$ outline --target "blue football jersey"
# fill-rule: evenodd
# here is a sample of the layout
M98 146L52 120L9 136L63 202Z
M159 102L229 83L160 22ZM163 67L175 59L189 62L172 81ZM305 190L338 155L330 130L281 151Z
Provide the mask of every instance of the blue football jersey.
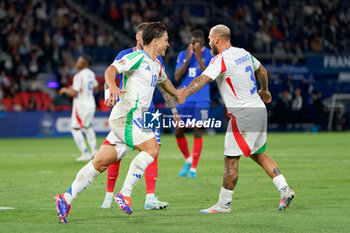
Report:
M187 70L184 76L181 80L181 88L189 86L190 83L196 78L202 74L202 70L201 70L197 59L194 53L193 52L190 60L188 64ZM202 89L190 96L186 97L186 102L208 101L210 101L210 88L209 83L202 88ZM204 47L202 54L203 63L204 63L206 67L208 66L210 62L213 57L209 48ZM177 60L176 69L181 68L181 67L186 60L186 58L187 50L184 50L179 53Z

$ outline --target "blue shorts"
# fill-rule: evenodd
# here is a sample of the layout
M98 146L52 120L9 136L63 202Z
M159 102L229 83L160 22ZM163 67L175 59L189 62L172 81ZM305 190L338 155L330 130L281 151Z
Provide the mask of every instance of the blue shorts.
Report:
M157 142L157 143L161 145L160 132L158 129L154 129L153 131L155 135Z
M206 101L199 101L197 102L185 102L185 103L181 105L177 105L177 109L178 113L183 121L186 122L188 118L190 120L194 119L197 121L199 120L204 121L208 119L208 113L210 106L210 102Z

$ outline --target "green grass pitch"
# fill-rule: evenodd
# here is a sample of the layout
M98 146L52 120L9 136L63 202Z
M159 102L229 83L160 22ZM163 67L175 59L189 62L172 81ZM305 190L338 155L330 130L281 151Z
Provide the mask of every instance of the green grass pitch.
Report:
M266 152L277 162L288 183L296 191L296 196L290 207L283 211L278 211L279 194L272 182L260 167L247 157L241 157L239 168L239 180L232 200L232 212L227 214L200 214L199 210L215 204L222 184L224 135L204 136L204 144L198 168L198 179L178 178L178 173L184 161L176 145L174 136L163 135L159 161L159 172L156 190L159 199L169 202L168 209L147 211L143 208L145 197L145 184L143 178L135 187L132 197L132 206L134 213L130 216L125 214L114 204L112 209L100 209L105 194L106 172L96 178L92 185L78 196L67 219L69 224L58 224L53 198L56 193L67 191L77 172L86 163L74 161L78 153L72 138L22 139L0 139L0 207L12 207L16 209L0 210L0 232L147 232L313 232L350 232L350 133L323 133L319 134L269 134ZM133 151L121 162L121 168L115 191L119 191L123 182L131 160L137 154ZM188 141L192 146L192 135L188 134ZM104 138L97 138L100 144Z

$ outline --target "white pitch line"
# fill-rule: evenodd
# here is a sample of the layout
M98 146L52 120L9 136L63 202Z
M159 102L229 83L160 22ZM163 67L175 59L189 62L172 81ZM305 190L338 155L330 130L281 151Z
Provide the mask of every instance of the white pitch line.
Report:
M0 207L0 210L5 210L16 209L14 207Z

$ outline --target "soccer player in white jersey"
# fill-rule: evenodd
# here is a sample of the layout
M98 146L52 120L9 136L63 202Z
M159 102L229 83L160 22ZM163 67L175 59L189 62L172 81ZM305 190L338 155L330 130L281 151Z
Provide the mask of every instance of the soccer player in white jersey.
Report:
M89 68L92 64L92 60L90 56L86 55L81 55L83 56L79 57L74 67L80 71L74 76L73 81L73 86L69 88L64 87L59 90L59 95L65 94L73 98L73 103L71 119L71 132L73 136L75 142L81 153L81 156L76 159L76 161L87 161L91 159L97 152L96 137L95 133L92 127L92 123L95 112L96 107L95 100L93 94L94 88L98 86L95 76L94 72ZM83 131L85 133L88 143L90 147L91 153L89 153L86 145L84 136Z
M265 103L271 102L271 97L268 87L268 83L267 72L257 59L244 49L232 47L230 40L231 36L229 28L224 25L217 25L211 29L209 36L209 44L214 57L205 71L186 88L180 90L178 100L180 104L184 102L186 97L194 93L202 88L206 84L216 80L221 95L225 103L230 120L228 126L225 138L225 147L224 152L225 170L223 178L223 186L221 189L218 202L214 206L200 211L202 213L209 213L230 212L232 197L238 178L238 163L239 159L242 154L252 159L262 167L271 178L276 187L281 192L281 199L278 209L281 210L288 207L295 195L294 191L290 189L284 177L281 173L276 163L269 156L264 153L266 145L266 139L267 117ZM256 73L262 88L257 92L257 88L254 73Z
M144 175L146 186L146 192L145 209L147 210L158 209L156 210L163 209L168 207L168 203L163 201L158 200L158 198L155 194L155 190L158 174L158 158L155 158L153 162L146 168ZM114 189L117 178L119 174L119 171L121 160L109 165L107 172L107 181L105 198L100 208L111 208L113 202L114 194ZM148 23L144 22L139 24L137 28L136 39L136 46L132 48L126 49L119 52L115 60L119 60L120 59L127 54L143 49L142 33ZM173 113L175 122L181 120L176 110L176 105L172 97L161 88L159 90L163 96L164 100L171 109ZM161 142L160 133L157 129L156 131L154 131L156 138L158 146L161 147ZM119 78L120 82L119 88L123 88L123 74L118 74L115 79ZM163 61L161 56L157 58L163 66L162 75L166 76L164 65ZM152 102L150 106L150 111L155 111L155 107ZM109 143L106 139L103 143L107 144ZM108 92L108 89L105 90Z
M101 146L96 156L85 166L79 171L75 179L69 189L63 194L56 194L56 206L60 223L66 223L66 218L70 211L72 202L77 196L81 192L91 184L95 177L105 170L111 164L125 156L127 151L136 149L141 151L131 162L127 176L120 192L116 194L115 199L118 205L125 213L132 214L131 205L131 196L133 188L139 181L148 165L158 156L159 150L156 139L153 132L149 130L145 132L140 125L140 121L142 121L142 109L148 109L157 83L166 91L171 95L176 98L178 93L170 81L162 76L162 68L156 58L159 56L164 56L165 52L169 45L168 40L168 35L165 27L160 21L148 24L143 33L144 50L139 50L125 56L121 59L112 63L105 72L105 80L110 92L109 97L104 103L108 106L114 106L110 115L109 121L109 125L112 129L106 139L111 144L105 144ZM122 91L117 87L115 81L115 73L123 73L124 83ZM117 99L121 100L115 104Z

